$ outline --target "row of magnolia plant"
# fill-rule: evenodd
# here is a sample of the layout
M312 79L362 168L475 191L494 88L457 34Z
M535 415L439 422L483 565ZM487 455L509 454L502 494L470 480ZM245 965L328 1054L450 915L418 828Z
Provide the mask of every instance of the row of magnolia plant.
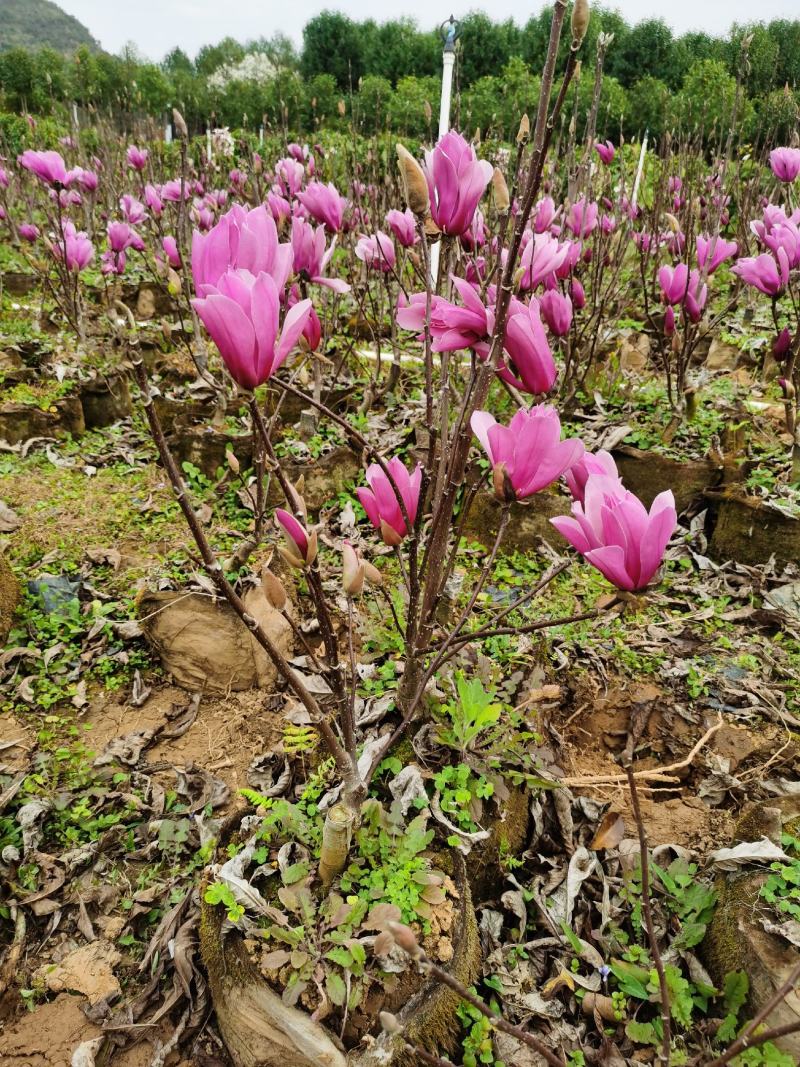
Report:
M311 660L327 682L328 695L313 693L248 608L212 548L166 440L132 329L133 361L153 438L210 578L271 658L280 676L308 712L337 768L341 797L326 813L320 862L323 883L343 869L364 798L380 762L423 712L427 684L471 642L539 631L610 611L654 580L678 521L671 491L660 494L649 509L623 485L611 456L562 435L558 411L545 400L557 383L556 347L577 381L586 371L586 340L575 320L594 294L586 322L598 326L624 287L623 264L634 246L644 281L653 271L657 304L646 312L665 340L665 367L680 368L708 305L708 288L719 265L735 256L738 246L721 235L728 204L719 172L710 180L704 208L675 177L652 195L669 195L669 224L663 229L664 207L637 208L635 177L614 165L613 145L597 145L600 169L588 168L584 193L559 206L544 186L554 171L547 161L589 16L583 3L575 6L566 69L554 99L556 60L567 5L557 0L535 122L522 122L518 144L504 171L482 160L459 133L448 133L420 162L398 146L399 171L405 209L397 202L385 216L388 233L369 225L379 199L373 191L354 182L352 203L317 176L313 157L298 145L276 163L262 202L245 203L252 187L240 172L230 174L230 188L207 192L201 178L190 174L184 146L182 174L160 185L147 179L148 152L131 145L126 160L137 179L119 199L121 218L108 219L102 269L109 277L125 273L127 253L154 248L166 274L192 270L191 312L201 321L250 408L254 441L263 461L253 465L258 480L268 468L282 487L287 506L276 511L284 561L302 572L319 639L306 641ZM369 461L358 497L379 538L395 555L402 597L390 599L405 666L395 692L396 723L365 756L355 714L358 604L368 584L382 592L388 576L347 542L341 548L346 617L325 593L316 529L301 494L280 465L258 387L300 393L287 362L301 343L311 352L319 347L332 311L320 313L324 291L336 302L352 287L362 312L377 307L371 286L381 287L393 325L418 337L424 368L425 456L412 470L313 394L303 401L333 422ZM573 499L571 514L552 520L555 527L619 592L602 606L559 618L539 609L531 622L521 609L533 607L565 563L552 566L538 584L500 610L482 600L516 502L530 498L562 477ZM15 232L52 257L53 292L73 325L82 327L79 275L94 259L93 241L75 220L99 187L98 170L69 169L60 153L29 151L19 161L46 193L36 204L45 232L32 221L14 221ZM797 277L800 266L800 214L766 203L755 231L766 252L736 260L735 272L771 297L778 335L777 350L795 376L798 339ZM440 608L446 586L457 565L466 518L478 491L488 478L497 502L497 537L463 603L443 622ZM487 410L490 388L499 381L521 404L506 426ZM772 154L772 168L788 188L800 169L800 152L784 149ZM290 612L284 583L268 569L262 575L263 592L278 611ZM359 235L347 248L350 284L331 272L336 241L346 244L345 229ZM431 282L433 242L438 242L439 272ZM13 202L35 207L30 188ZM489 465L473 462L476 439ZM12 179L2 170L0 184L8 194ZM480 207L491 184L491 208ZM786 335L782 316L795 316Z

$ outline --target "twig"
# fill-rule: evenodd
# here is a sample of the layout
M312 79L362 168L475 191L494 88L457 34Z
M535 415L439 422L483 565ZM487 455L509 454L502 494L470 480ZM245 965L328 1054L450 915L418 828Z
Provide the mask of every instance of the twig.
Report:
M639 837L642 886L641 892L643 916L652 958L658 976L661 1004L661 1015L663 1031L662 1048L660 1058L665 1067L669 1067L671 1046L671 1030L670 997L663 963L658 945L652 913L650 890L649 861L647 838L642 818L635 778L630 765L626 770L633 811Z
M594 785L620 785L628 781L631 774L636 781L655 781L667 784L673 784L678 780L671 776L676 771L689 766L700 751L710 739L724 725L721 715L717 722L703 735L685 758L664 768L633 771L624 775L595 775L566 777L559 780L560 785L570 788Z

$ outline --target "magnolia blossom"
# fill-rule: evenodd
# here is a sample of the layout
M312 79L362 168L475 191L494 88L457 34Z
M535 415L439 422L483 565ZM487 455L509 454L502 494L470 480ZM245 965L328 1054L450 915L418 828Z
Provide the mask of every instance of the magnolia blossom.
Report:
M699 270L693 269L690 274L683 304L684 310L691 321L695 323L699 322L707 300L708 291L706 283L701 282Z
M309 532L300 521L284 509L276 509L275 516L276 523L286 539L286 547L279 546L279 552L290 565L299 568L312 565L317 556L317 535L316 530Z
M40 230L34 223L21 223L18 228L18 233L21 238L31 243L35 242L40 235Z
M163 211L163 204L161 196L157 187L148 183L145 187L145 203L155 217L160 217Z
M390 237L378 229L373 235L362 235L356 245L354 254L369 267L388 273L394 269L396 261L394 245Z
M451 279L454 288L461 298L463 305L456 304L436 295L431 296L430 330L432 341L432 350L436 352L456 351L469 348L485 359L489 350L489 339L494 328L494 313L491 307L484 304L475 288L467 281L452 274ZM424 331L427 297L425 293L412 295L410 302L398 308L396 316L398 324L405 329Z
M590 476L595 475L600 475L617 484L622 490L622 481L612 455L607 450L600 450L595 453L584 452L579 461L566 471L564 477L573 499L583 505L586 485Z
M536 203L532 215L532 223L533 229L536 234L540 234L549 230L555 219L557 214L555 203L552 197L546 196Z
M408 207L404 212L394 208L388 212L385 218L386 225L391 229L392 233L399 244L404 247L412 247L418 240L415 217Z
M557 370L546 334L541 321L538 302L533 299L528 306L518 303L517 308L512 308L506 323L504 345L509 373L513 374L512 382L519 389L534 394L545 394L553 388L557 375Z
M297 198L309 214L318 222L323 223L331 232L338 232L342 227L343 217L347 202L338 192L333 183L324 184L318 181L310 182L305 190L297 194Z
M662 266L659 270L657 276L658 282L662 292L662 298L666 304L673 305L682 303L686 294L689 276L689 269L686 264L681 263L673 268L667 265Z
M581 198L572 205L566 218L566 226L578 237L584 237L590 234L598 226L598 205L594 202L587 202L585 198Z
M411 475L398 457L393 457L386 465L392 480L379 464L371 464L366 471L366 479L370 488L357 488L357 496L373 526L379 531L385 544L397 546L410 531L405 518L413 526L417 516L423 468L418 464ZM403 502L405 517L398 501L398 493Z
M779 181L789 184L795 181L800 173L800 148L781 147L775 149L770 152L769 160L771 168L775 176Z
M708 275L712 274L724 261L736 255L739 246L736 241L728 241L720 236L713 238L706 238L699 234L696 239L698 265L701 269L705 269Z
M290 202L278 192L272 190L267 196L267 206L272 216L276 223L280 224L292 217L292 207Z
M519 285L522 290L530 291L549 278L563 265L571 250L571 242L561 243L548 233L536 233L525 245L520 256L519 267L522 272Z
M611 164L615 156L615 148L613 144L610 140L603 143L599 142L595 143L594 148L602 162L607 166Z
M229 268L246 270L254 276L265 273L272 277L278 290L284 289L292 269L292 246L288 243L279 243L276 224L264 205L248 210L237 203L205 234L194 231L192 240L191 264L196 293L202 297L210 287L214 287Z
M564 336L569 333L573 315L572 303L569 297L561 293L556 288L545 292L538 300L541 315L551 332L556 336Z
M63 239L53 239L50 244L51 252L55 258L66 263L67 269L74 273L78 273L87 267L94 257L94 248L86 233L82 231L77 231L73 223L67 220L63 227Z
M162 249L170 266L176 270L180 269L182 265L181 257L178 248L176 240L173 236L169 235L162 238Z
M279 159L275 166L275 176L277 189L290 199L295 197L301 189L306 174L302 163L293 158Z
M202 285L203 296L193 300L193 305L215 343L230 374L239 385L246 389L253 389L268 379L283 363L299 339L311 310L311 301L301 300L287 312L279 338L280 294L274 278L263 271L256 276L244 269L228 269L218 280L216 286Z
M573 438L561 441L561 426L557 410L550 405L539 405L528 410L520 409L513 417L508 427L501 426L488 411L475 411L471 418L471 427L492 464L495 495L504 502L524 499L547 487L581 459L584 449L582 441Z
M187 199L193 194L189 183L178 179L171 179L162 185L160 192L161 199L170 202L178 202Z
M36 151L29 148L18 157L19 164L32 173L43 182L56 186L68 186L77 176L77 171L67 171L66 165L61 154L55 151Z
M656 497L649 512L634 494L625 490L616 479L594 472L586 481L583 501L572 503L572 517L562 516L549 520L577 551L619 589L630 591L642 590L652 579L661 563L666 546L677 524L677 516L672 491L664 491Z
M790 265L785 249L780 247L775 258L770 254L764 253L756 257L740 258L732 268L732 272L740 276L745 283L754 287L769 296L776 296L784 290L789 281Z
M459 237L469 228L478 205L493 174L493 166L486 160L478 160L474 150L458 132L450 131L441 138L433 150L426 153L424 169L429 191L431 217L441 231Z
M306 281L327 287L339 293L349 292L350 286L342 279L325 277L325 272L335 250L336 237L327 249L325 227L321 225L315 229L310 223L299 217L293 217L290 249L292 254L293 271Z
M146 211L144 206L140 201L130 194L124 194L119 200L120 209L126 221L132 225L138 225L146 219Z
M135 145L131 145L127 148L126 155L127 161L130 167L140 172L144 170L147 164L149 157L149 151L146 149L141 149Z

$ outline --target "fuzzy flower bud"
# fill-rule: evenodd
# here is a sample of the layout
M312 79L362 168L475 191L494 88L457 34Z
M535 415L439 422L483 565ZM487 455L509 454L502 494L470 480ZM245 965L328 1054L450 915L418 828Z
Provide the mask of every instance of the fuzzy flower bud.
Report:
M365 566L358 553L351 543L346 541L343 548L343 566L342 581L345 594L350 598L358 596L362 594L365 578Z
M571 22L571 28L573 43L573 47L577 48L582 43L589 25L589 5L588 0L575 0L572 13Z
M402 144L397 143L396 149L405 198L408 206L416 216L424 218L429 214L430 204L428 185L423 171L420 165Z
M178 109L173 108L172 112L173 124L178 135L182 139L188 139L188 129L184 118Z
M508 212L510 204L510 199L508 187L505 178L499 168L495 167L493 172L492 181L492 186L495 204L498 213L503 214Z
M517 144L526 144L530 138L530 121L526 112L521 118L516 137Z
M288 599L285 588L279 578L266 566L263 566L261 574L261 579L262 589L267 600L276 611L282 611L285 607Z

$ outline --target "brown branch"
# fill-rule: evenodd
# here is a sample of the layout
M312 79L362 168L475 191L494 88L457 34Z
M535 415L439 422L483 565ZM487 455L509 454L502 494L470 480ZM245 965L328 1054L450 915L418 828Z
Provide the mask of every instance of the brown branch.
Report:
M659 982L663 1036L660 1058L665 1067L669 1067L671 1047L671 1027L670 1000L665 971L656 936L651 907L649 862L648 845L640 807L636 783L632 769L629 765L626 770L633 811L639 837L642 886L642 909L650 949Z

